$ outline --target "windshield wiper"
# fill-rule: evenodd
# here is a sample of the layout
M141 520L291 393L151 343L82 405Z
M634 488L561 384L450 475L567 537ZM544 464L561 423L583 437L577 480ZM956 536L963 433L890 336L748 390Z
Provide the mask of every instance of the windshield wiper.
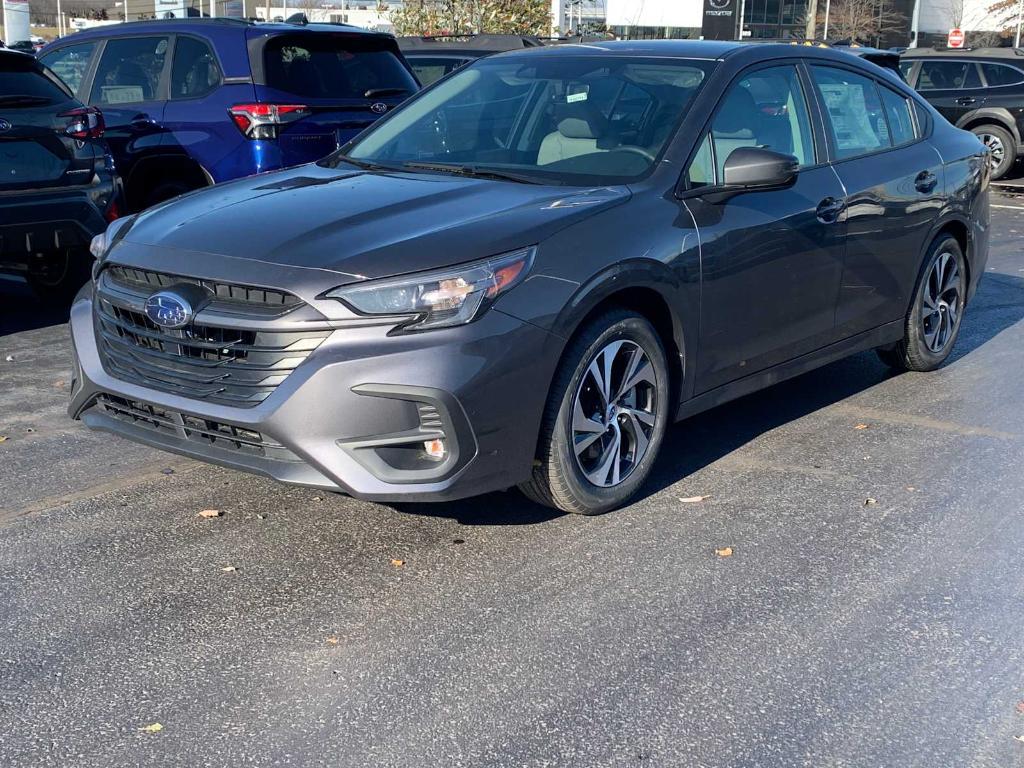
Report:
M533 184L555 184L559 182L543 180L523 174L491 168L482 168L478 166L430 162L404 162L403 167L409 169L418 169L430 171L436 171L469 177L513 181L518 183Z
M409 89L405 88L391 87L389 88L377 88L367 90L364 94L364 98L372 98L386 96L404 95L410 93Z
M51 103L49 98L36 95L20 94L9 94L7 95L0 95L0 104L9 106L16 105L30 105Z
M402 168L353 158L343 154L337 154L323 162L325 165L329 163L328 167L337 168L339 163L344 162L366 170L401 171Z

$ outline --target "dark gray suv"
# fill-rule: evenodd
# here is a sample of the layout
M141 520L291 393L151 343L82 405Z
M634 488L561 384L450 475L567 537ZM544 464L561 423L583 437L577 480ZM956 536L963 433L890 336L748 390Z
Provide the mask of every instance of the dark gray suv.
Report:
M198 191L116 224L94 242L96 276L71 309L77 363L70 414L96 428L177 452L290 482L379 500L445 500L519 485L531 499L571 512L598 513L624 503L643 485L671 422L854 352L874 348L897 369L931 370L946 361L987 258L989 163L977 138L946 123L900 79L870 64L826 49L732 43L661 41L543 48L485 58L438 82L322 162Z

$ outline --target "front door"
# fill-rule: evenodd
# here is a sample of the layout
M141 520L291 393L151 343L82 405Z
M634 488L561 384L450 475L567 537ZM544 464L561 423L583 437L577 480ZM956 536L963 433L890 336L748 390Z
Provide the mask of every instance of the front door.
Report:
M759 68L739 76L719 105L709 131L688 170L689 184L696 194L685 199L700 234L702 286L696 392L700 393L819 348L834 340L836 302L844 260L844 189L816 140L806 92L809 84L794 64ZM764 147L796 156L801 167L793 183L785 188L743 192L723 199L717 191L729 153L740 147Z

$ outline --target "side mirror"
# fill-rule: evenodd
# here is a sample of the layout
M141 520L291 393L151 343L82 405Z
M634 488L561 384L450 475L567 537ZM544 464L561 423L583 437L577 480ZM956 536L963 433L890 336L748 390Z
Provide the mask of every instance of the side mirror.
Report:
M795 178L799 168L799 161L795 156L759 147L739 147L730 153L724 165L723 181L725 188L734 190L767 188L785 186Z

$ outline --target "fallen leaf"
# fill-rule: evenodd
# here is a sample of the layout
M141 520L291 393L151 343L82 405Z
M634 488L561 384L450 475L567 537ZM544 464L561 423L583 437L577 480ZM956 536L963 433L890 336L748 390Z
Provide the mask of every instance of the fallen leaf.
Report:
M235 572L238 570L237 567L229 565L220 569L224 572Z
M165 475L171 475L175 473L175 470L171 468L165 468L161 470L161 473Z
M912 486L906 486L906 490L911 492L916 491L916 487Z
M261 513L257 513L257 518L261 520L266 519L266 515Z
M698 503L703 501L710 497L710 495L699 495L701 496L683 497L679 498L679 501L683 503Z
M316 502L319 502L323 500L322 497L318 496L314 496L313 498L312 496L312 500Z
M54 382L54 387L60 389L64 389L66 386L66 382L63 380L58 380Z
M460 538L456 538L452 540L453 545L454 544L464 544L465 540Z
M1024 735L1015 735L1013 738L1019 742L1020 742L1024 743Z
M1020 714L1024 714L1024 701L1018 701L1017 705L1016 706L1016 711Z
M216 509L204 509L198 513L198 516L205 518L214 518L219 517L223 515L223 511Z
M861 424L857 424L854 428L856 430L865 430L869 428L869 425L864 423L859 423Z
M391 565L395 567L400 567L404 565L405 561L401 559L391 559Z
M149 725L143 727L138 730L145 732L154 733L162 730L163 726L158 721Z
M14 362L15 360L14 356L12 355L8 355L4 358L6 362Z
M715 550L715 554L719 557L724 558L731 557L733 554L733 547L725 547L723 548L719 548Z
M877 504L877 500L873 498L869 497L865 500L864 504L865 506L869 506Z
M326 642L329 644L336 645L339 643L339 639L336 636L326 637Z
M0 435L0 443L6 442L9 438L6 436Z

